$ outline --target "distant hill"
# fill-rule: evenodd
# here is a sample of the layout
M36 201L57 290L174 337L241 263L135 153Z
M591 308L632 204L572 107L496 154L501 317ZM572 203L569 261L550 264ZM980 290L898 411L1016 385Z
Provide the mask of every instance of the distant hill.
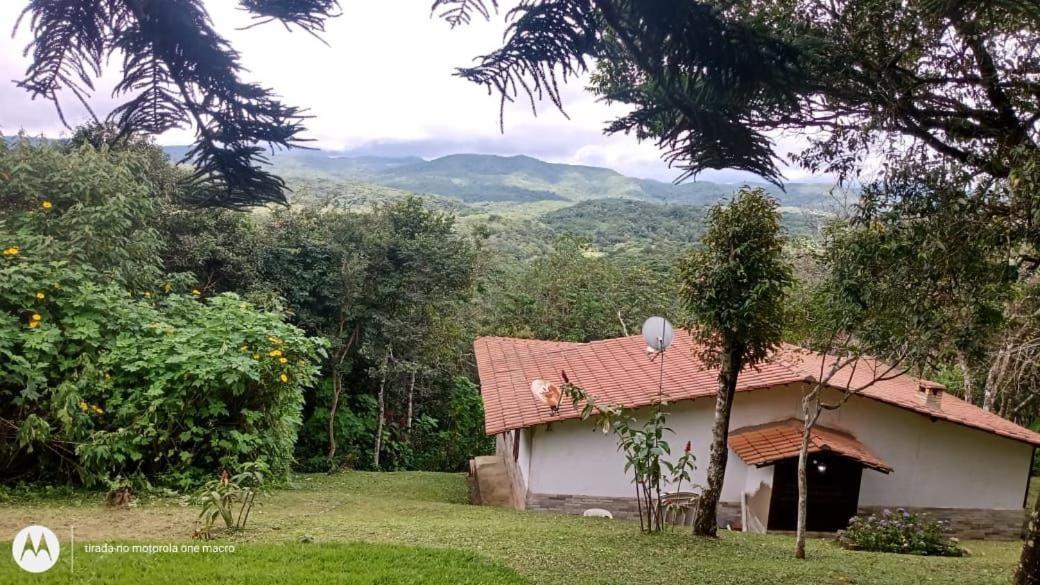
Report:
M412 157L352 156L348 154L324 151L292 151L278 153L272 157L272 167L286 177L339 180L355 183L369 183L406 191L451 197L465 203L509 202L520 203L547 202L573 202L609 198L616 198L688 205L709 205L731 195L740 186L700 181L673 184L654 180L629 177L607 168L546 162L529 156L505 156L478 154L455 154L429 160ZM830 185L823 183L787 183L784 191L764 183L756 185L765 188L787 207L832 210L836 205ZM175 158L183 157L184 147L167 147L167 151Z
M642 201L615 199L601 199L585 201L541 215L540 220L553 235L569 234L586 239L599 249L612 254L642 254L650 252L662 257L669 258L690 247L700 239L705 227L706 207L692 205L664 204ZM805 236L815 234L820 218L818 213L797 210L782 213L783 226L791 236Z

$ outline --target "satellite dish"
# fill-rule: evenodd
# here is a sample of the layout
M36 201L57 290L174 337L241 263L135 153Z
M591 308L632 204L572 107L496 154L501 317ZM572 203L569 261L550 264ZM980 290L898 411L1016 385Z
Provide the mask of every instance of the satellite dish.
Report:
M555 415L559 413L560 404L562 400L562 394L561 390L557 385L543 379L536 379L531 382L530 390L533 396L536 400L548 406L551 414Z
M672 324L662 317L658 316L652 316L647 319L642 326L642 334L648 346L648 351L662 352L670 346L674 337L674 330Z

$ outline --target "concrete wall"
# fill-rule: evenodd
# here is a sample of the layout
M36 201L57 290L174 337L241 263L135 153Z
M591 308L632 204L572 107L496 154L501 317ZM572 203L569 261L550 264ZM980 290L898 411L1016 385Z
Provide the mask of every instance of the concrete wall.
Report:
M773 475L774 467L770 465L761 467L751 467L747 469L743 494L742 508L743 514L742 523L745 531L757 533L765 533L767 529L772 490Z
M515 460L514 457L514 441L516 436L513 430L496 435L496 455L502 459L511 485L513 507L517 509L525 509L527 499L527 477L529 473L530 457L530 429L522 429L519 434L519 446Z
M839 410L825 413L820 424L850 432L896 470L890 475L864 469L860 498L860 506L916 507L1014 510L1022 507L1032 449L1029 445L944 421L938 421L863 397L854 397ZM571 420L537 428L529 438L529 469L526 477L529 494L567 494L613 498L633 498L635 489L624 473L624 456L618 452L614 437L592 429L591 423ZM676 433L668 439L676 452L690 439L697 459L694 483L705 484L714 406L714 397L671 404L669 423ZM792 386L738 393L731 420L732 429L800 416L801 386ZM721 501L739 503L762 490L764 470L749 469L731 450ZM755 515L762 522L767 516L767 511L757 507Z

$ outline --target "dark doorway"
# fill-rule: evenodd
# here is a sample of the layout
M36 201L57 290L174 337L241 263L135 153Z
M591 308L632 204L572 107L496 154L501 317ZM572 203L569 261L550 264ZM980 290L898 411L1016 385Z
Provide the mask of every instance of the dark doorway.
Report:
M847 527L849 519L856 514L863 466L858 462L829 452L810 453L807 471L808 493L807 530L818 532L833 532ZM797 457L779 461L774 464L774 474L767 530L796 531L798 494L797 479Z

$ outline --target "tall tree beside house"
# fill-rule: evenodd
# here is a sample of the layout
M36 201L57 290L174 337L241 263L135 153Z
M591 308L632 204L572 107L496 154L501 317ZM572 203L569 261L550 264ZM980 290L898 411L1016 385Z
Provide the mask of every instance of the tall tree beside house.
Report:
M799 462L799 503L795 557L804 558L807 487L805 472L809 436L822 411L840 408L850 397L876 383L909 371L926 375L942 364L979 361L1003 324L1001 308L1010 295L1017 273L1009 264L1008 226L987 221L979 203L986 198L974 191L993 187L975 182L970 174L955 166L938 166L910 158L892 162L884 180L865 186L859 212L848 221L836 221L827 228L819 260L824 275L816 286L810 338L802 341L823 357L816 381L803 396L804 433ZM826 386L844 388L839 398L825 398ZM848 382L852 371L859 375L855 383ZM970 401L970 385L964 391Z
M702 359L708 364L719 367L718 390L706 487L699 501L694 530L696 534L714 536L717 531L716 510L723 485L728 453L729 424L738 375L742 368L761 362L780 344L783 332L785 298L791 279L791 269L783 254L784 238L781 231L778 203L759 189L742 188L730 203L715 206L708 214L708 227L700 246L680 262L681 279L680 298L691 316L690 331L703 347Z

